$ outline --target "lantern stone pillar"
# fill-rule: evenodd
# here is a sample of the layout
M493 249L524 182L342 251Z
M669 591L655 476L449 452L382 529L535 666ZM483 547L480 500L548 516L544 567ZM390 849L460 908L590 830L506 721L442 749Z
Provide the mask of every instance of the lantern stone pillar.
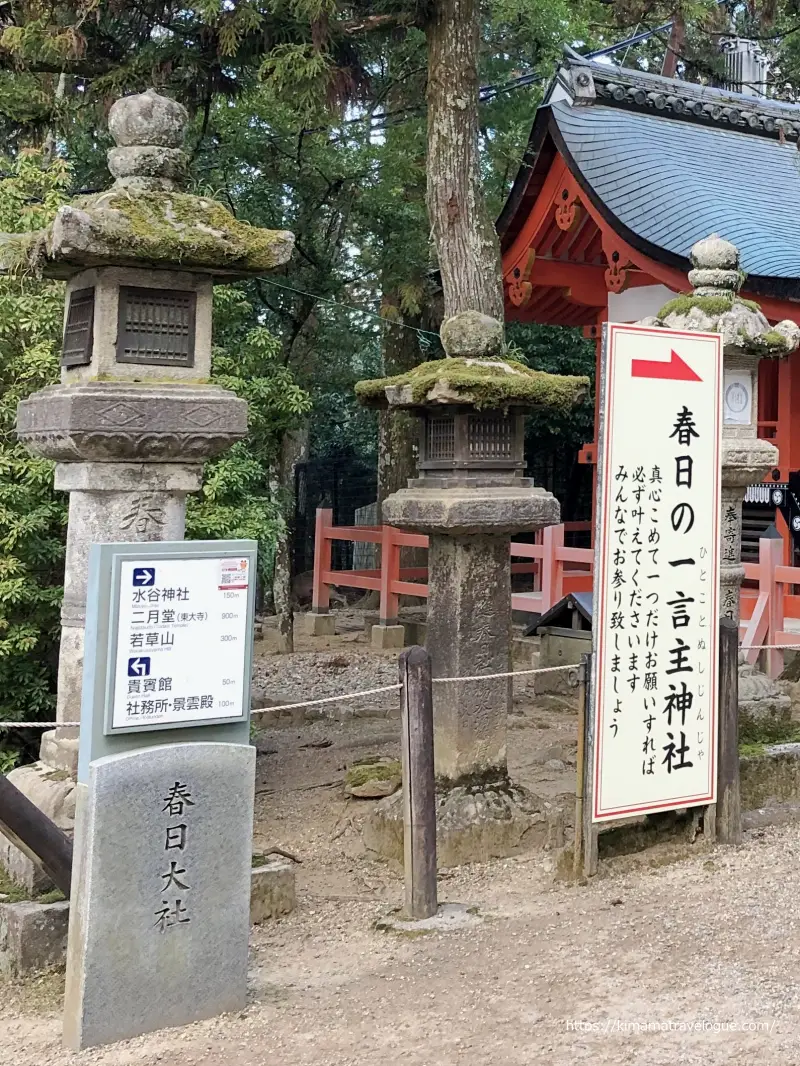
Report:
M502 357L502 328L497 321L468 311L445 322L440 335L449 359L424 364L399 377L359 383L357 395L370 405L413 411L420 420L420 476L383 502L384 521L429 536L427 639L434 681L434 760L437 783L437 843L440 865L450 866L509 854L537 835L526 836L538 820L545 831L544 803L508 779L506 731L512 696L512 677L449 681L436 680L508 673L511 669L511 619L510 540L513 533L540 529L560 519L556 498L523 476L524 410L534 406L572 407L589 385L584 378L564 378L535 371ZM399 862L402 855L402 797L394 796L379 803L364 832L369 850Z
M188 116L181 104L150 91L118 100L109 111L109 129L117 145L108 152L109 168L116 181L108 191L78 199L60 208L51 224L40 233L0 238L0 259L8 263L24 261L44 275L67 280L61 381L19 403L17 435L34 454L55 461L55 488L70 494L56 716L58 723L78 722L80 716L88 556L91 543L183 540L187 494L201 488L203 464L247 434L247 403L211 382L212 284L260 274L284 263L292 253L293 235L254 228L235 219L221 202L185 193L180 184L187 165L182 146ZM61 725L43 736L38 763L11 771L13 783L63 828L72 829L79 730ZM39 886L44 878L27 858L0 838L0 860L13 877L31 889Z
M741 561L742 507L747 486L757 483L779 464L778 448L758 436L758 365L761 358L785 357L800 344L800 328L789 319L771 327L758 305L738 296L743 280L737 247L715 235L694 244L690 254L693 267L688 276L693 292L670 301L655 318L645 322L671 329L721 333L723 337L723 418L721 474L720 616L740 621L740 592L745 573ZM789 713L790 701L769 678L740 659L739 713L745 717L783 717Z

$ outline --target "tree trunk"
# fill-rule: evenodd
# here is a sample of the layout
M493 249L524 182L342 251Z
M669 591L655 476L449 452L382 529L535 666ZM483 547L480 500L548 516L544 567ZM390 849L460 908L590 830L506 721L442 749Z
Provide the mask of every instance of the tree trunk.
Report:
M479 151L478 96L479 0L436 0L426 30L428 49L427 205L442 278L445 318L472 309L503 321L504 311L499 242L483 196Z
M378 465L378 494L379 516L384 499L402 487L416 473L417 418L404 412L384 411L379 415ZM382 297L382 314L386 323L383 330L382 347L383 375L390 376L410 370L422 360L417 334L400 324L419 326L420 316L402 316L399 297L396 293L385 290Z
M295 471L297 464L307 457L308 447L308 427L284 433L277 473L278 490L283 507L285 528L277 543L272 586L275 612L277 616L278 652L291 653L294 649L293 613L294 609L292 548L294 529Z

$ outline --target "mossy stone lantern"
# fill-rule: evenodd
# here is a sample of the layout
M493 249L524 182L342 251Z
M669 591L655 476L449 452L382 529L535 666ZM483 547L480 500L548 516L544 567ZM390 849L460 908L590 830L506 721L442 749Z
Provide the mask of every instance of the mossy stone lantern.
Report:
M366 405L410 411L420 420L420 476L383 502L383 519L391 524L429 535L427 647L431 655L434 679L503 673L510 671L511 629L510 541L514 532L537 530L559 521L559 505L553 496L524 476L523 440L525 411L537 407L569 409L587 393L588 379L555 376L537 371L502 355L502 327L493 319L469 311L445 322L441 338L449 358L425 363L398 377L359 382L355 392ZM435 770L443 805L439 812L440 861L449 865L504 854L517 847L533 816L527 793L508 784L506 750L506 721L511 705L511 678L499 677L488 681L443 683L434 686ZM370 832L375 849L391 856L397 839L393 829L380 827L399 813L398 801L389 801L375 814Z
M80 713L88 555L91 542L182 540L187 496L201 487L203 464L247 434L247 402L211 383L212 285L264 273L284 264L292 253L293 234L257 228L236 219L222 202L186 192L182 185L188 164L182 147L189 115L179 103L152 90L117 100L109 111L109 129L116 145L107 155L114 185L106 191L78 198L59 208L52 222L39 233L0 236L0 260L6 270L21 269L67 281L61 383L36 393L18 405L18 437L35 454L55 461L55 487L70 494L56 720L76 723ZM15 770L15 784L65 829L73 823L78 731L62 725L42 738L41 762ZM5 855L0 848L0 858L22 882L32 887L32 863L21 869L15 848Z
M800 327L790 319L771 326L757 303L742 299L738 294L744 280L737 247L715 234L696 243L691 250L692 269L687 276L694 290L667 303L655 318L645 320L644 324L681 330L722 333L723 342L723 414L721 480L720 615L738 624L740 617L740 594L745 572L741 560L742 506L746 489L778 466L779 456L775 444L758 436L758 365L761 359L786 357L800 345ZM740 652L738 701L740 720L784 717L790 713L790 700L769 677L754 669ZM750 652L753 663L759 653Z

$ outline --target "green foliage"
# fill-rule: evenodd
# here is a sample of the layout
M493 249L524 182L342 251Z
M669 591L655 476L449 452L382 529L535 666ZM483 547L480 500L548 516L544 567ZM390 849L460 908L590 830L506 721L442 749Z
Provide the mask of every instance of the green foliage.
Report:
M281 436L287 430L294 428L311 407L309 397L294 381L290 372L282 363L280 342L264 327L247 328L254 312L241 290L221 287L215 294L216 337L224 343L212 351L212 380L248 401L248 437L206 466L202 491L199 497L190 497L187 506L187 536L193 539L247 538L259 541L259 562L262 579L269 579L275 543L283 528L282 510L269 476L278 459Z
M1 277L0 282L0 720L24 720L52 716L55 703L55 686L67 501L53 492L53 464L33 457L17 442L14 430L17 403L39 389L58 380L63 285L23 277ZM9 176L0 182L0 230L20 232L42 226L64 199L69 173L61 162L43 169L40 153L26 152L3 164Z

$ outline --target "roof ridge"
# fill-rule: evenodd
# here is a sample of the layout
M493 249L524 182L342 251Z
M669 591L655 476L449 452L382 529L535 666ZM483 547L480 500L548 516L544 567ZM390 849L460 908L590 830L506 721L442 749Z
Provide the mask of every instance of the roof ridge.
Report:
M565 56L549 94L560 84L576 105L600 105L640 111L654 111L668 118L717 126L776 139L800 140L800 105L749 96L723 88L683 81L650 73L599 62L580 55L570 48L565 48Z

